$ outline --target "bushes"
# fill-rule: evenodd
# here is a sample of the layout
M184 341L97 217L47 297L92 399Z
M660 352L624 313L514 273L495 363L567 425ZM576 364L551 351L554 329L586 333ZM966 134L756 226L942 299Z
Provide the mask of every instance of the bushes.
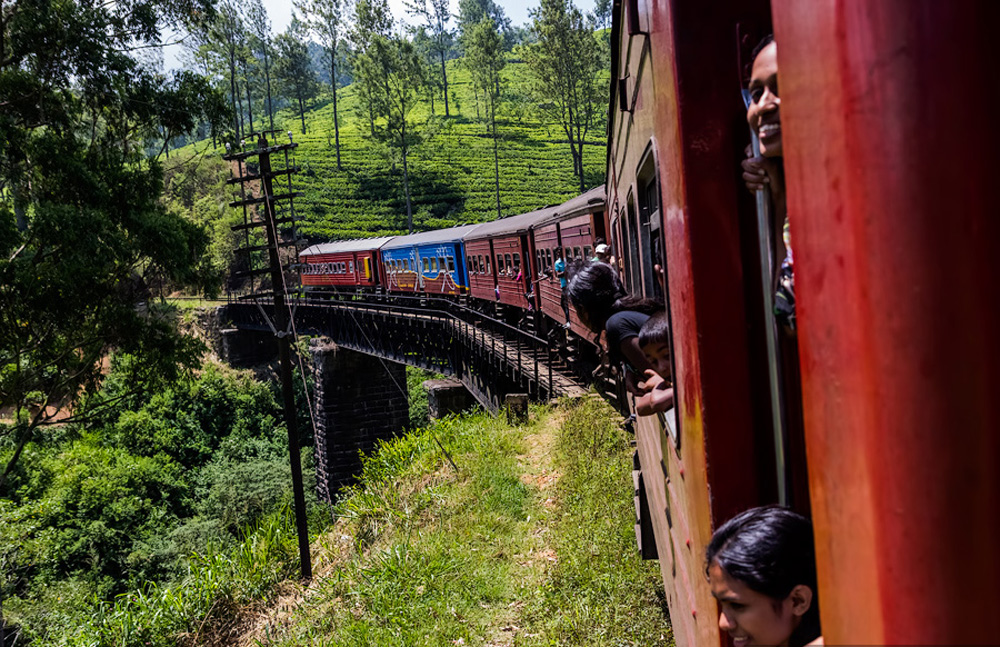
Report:
M123 402L134 410L120 408L105 415L91 428L77 427L53 436L48 444L34 446L24 463L31 467L18 473L11 483L12 500L0 505L0 555L5 555L0 587L16 598L4 601L5 612L18 617L28 630L44 636L54 623L63 623L71 608L53 610L50 590L72 589L76 606L93 596L103 600L129 589L148 587L148 582L169 582L185 575L188 555L214 547L216 558L243 540L249 526L263 521L291 500L286 431L278 422L275 399L270 386L256 382L248 374L207 366L197 378L177 381L155 395L138 395ZM119 375L113 371L107 382L110 394L123 388ZM311 450L304 450L305 473L312 479ZM91 399L91 403L104 401L108 394Z

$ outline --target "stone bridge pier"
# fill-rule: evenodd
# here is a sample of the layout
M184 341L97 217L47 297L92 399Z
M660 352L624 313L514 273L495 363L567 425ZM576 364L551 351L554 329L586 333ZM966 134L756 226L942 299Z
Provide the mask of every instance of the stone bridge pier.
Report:
M332 502L341 486L350 483L361 470L360 453L371 453L378 440L394 437L407 425L409 414L405 366L341 347L326 339L312 341L311 349L315 382L313 407L316 425L315 454L318 494L323 501Z

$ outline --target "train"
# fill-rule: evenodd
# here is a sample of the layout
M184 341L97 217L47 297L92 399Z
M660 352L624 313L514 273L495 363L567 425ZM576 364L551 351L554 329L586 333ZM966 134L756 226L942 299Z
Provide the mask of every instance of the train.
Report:
M746 508L778 502L813 518L821 622L825 644L996 644L995 630L985 621L1000 604L1000 556L1000 369L1000 226L993 186L1000 173L1000 126L992 113L1000 103L993 41L1000 28L1000 4L986 0L613 0L605 185L562 204L488 223L408 236L316 245L301 254L304 285L448 295L477 306L537 313L553 328L565 322L551 259L556 248L568 258L588 258L598 237L610 243L620 275L630 293L664 299L670 323L676 409L672 425L660 416L639 416L635 423L636 534L644 557L657 559L677 645L727 645L705 574L704 551L716 527ZM751 141L743 98L754 45L773 33L781 86L784 175L789 228L795 241L796 334L779 339L768 303L774 249L760 225L763 206L746 188L739 166ZM571 311L570 333L582 339L593 337Z
M609 226L605 201L605 189L602 185L560 204L492 221L406 235L335 241L310 246L299 252L298 265L303 289L344 293L373 292L430 296L462 300L490 314L519 323L529 311L546 315L532 320L533 331L546 333L560 326L581 338L592 337L571 308L568 321L561 305L561 285L552 267L560 254L569 262L590 260L599 241L603 241Z

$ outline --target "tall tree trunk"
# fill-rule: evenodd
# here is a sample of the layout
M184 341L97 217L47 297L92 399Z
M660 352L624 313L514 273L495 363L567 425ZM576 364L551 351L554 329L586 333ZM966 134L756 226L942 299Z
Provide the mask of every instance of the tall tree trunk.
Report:
M333 99L333 112L335 132L335 139L336 159L337 169L342 171L341 156L339 138L339 124L337 104L337 86L336 63L336 47L334 47L331 53L331 83Z
M248 77L245 82L246 91L247 97L248 113L249 125L251 134L254 132L254 126L252 110L252 97L250 83Z
M237 141L241 139L241 120L237 102L236 78L235 71L235 64L231 53L229 67L231 91L231 97L234 119L234 128Z
M443 84L443 90L445 110L445 116L450 117L448 99L448 82L446 70L444 49L439 50Z
M269 123L270 130L274 131L272 95L269 62L269 58L265 44L264 51L264 65L266 86Z
M495 170L495 180L496 202L498 218L502 218L500 196L499 172L498 155L498 139L496 125L495 113L496 105L494 99L491 111L491 122L493 135Z
M583 152L584 140L581 136L579 140L577 150L579 174L580 194L584 193L586 190L584 173Z
M402 150L403 170L404 190L406 202L408 233L413 234L413 222L411 198L408 180L408 148L406 142L406 122L404 117L401 130L402 136Z
M304 118L304 101L301 92L298 95L298 100L300 112L300 116L302 133L304 136L306 133L306 126Z

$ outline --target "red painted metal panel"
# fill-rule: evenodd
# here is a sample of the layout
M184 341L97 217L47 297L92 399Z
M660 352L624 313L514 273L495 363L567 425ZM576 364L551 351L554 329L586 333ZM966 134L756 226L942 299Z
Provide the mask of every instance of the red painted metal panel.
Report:
M747 332L747 279L743 272L745 247L741 219L753 217L738 177L739 159L748 137L739 102L737 24L766 22L768 6L764 0L647 0L636 3L649 33L630 35L622 27L624 9L616 2L617 40L613 66L618 79L628 78L630 112L620 111L614 96L608 148L608 212L623 213L630 193L639 194L638 168L651 145L657 161L666 259L679 391L680 447L676 447L653 416L640 418L637 430L640 459L649 496L664 514L653 516L658 552L673 557L660 562L677 644L688 646L720 644L717 608L703 576L703 553L714 527L738 511L767 501L759 484L775 477L760 471L759 444L771 434L752 402L755 379L766 384L766 373L754 377L751 371L751 341ZM619 227L615 232L618 242L624 232Z
M1000 557L996 548L1000 529L1000 289L1000 234L996 190L1000 167L996 38L1000 30L1000 6L996 2L905 0L803 2L773 1L782 95L782 120L791 227L795 251L807 444L819 565L822 623L827 644L978 644L998 642L991 619L1000 605Z
M490 271L486 272L486 260L491 258L491 250L489 240L483 240L465 241L466 254L476 256L476 262L481 268L477 273L470 272L470 293L473 297L489 301L495 301L495 288L494 269L492 261L488 266Z
M500 295L499 302L526 309L529 304L525 295L527 291L527 283L524 276L525 270L530 270L530 265L525 265L528 260L526 249L520 236L495 237L492 241L494 260L498 254L504 255L505 260L508 254L513 258L516 253L522 275L520 280L517 279L518 272L512 267L497 277L497 283Z
M356 266L356 254L352 252L340 252L342 253L301 255L300 262L307 265L301 275L302 284L308 286L322 286L349 287L358 285Z

